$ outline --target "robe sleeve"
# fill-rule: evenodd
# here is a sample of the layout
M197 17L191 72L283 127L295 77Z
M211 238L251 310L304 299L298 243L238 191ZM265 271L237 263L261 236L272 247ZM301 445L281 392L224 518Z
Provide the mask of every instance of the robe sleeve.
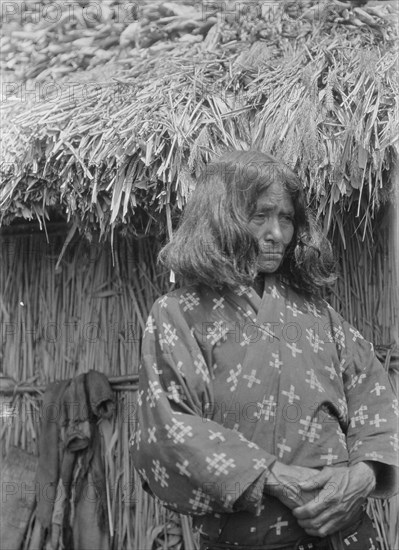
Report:
M252 491L259 485L259 481L274 463L276 458L245 438L240 432L226 428L210 419L207 413L212 407L213 399L211 370L206 363L191 329L181 311L177 298L168 296L156 301L148 319L143 340L137 404L137 427L132 442L133 461L145 488L161 500L165 506L184 514L201 515L211 512L231 512L244 508L254 512L254 506L262 500L262 491Z
M348 412L347 444L349 453L349 464L355 464L361 461L370 461L375 464L377 472L377 487L371 496L375 498L389 498L397 492L399 442L398 437L398 403L393 394L388 376L383 367L376 357L372 345L363 338L358 331L346 323L346 365L343 376Z

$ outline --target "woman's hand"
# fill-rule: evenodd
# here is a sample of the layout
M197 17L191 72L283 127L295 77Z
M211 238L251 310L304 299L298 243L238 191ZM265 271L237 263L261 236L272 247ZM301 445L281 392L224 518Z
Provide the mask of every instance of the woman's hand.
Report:
M301 483L309 481L319 474L319 470L310 468L292 465L286 465L280 462L275 462L266 481L264 492L276 497L285 505L292 510L316 498L321 489L312 492L312 489L306 490L301 490Z
M324 537L337 531L350 524L359 512L366 499L375 487L376 479L373 467L363 461L353 466L347 467L326 467L314 477L299 483L299 489L301 493L317 494L315 498L293 510L293 514L297 519L300 526L311 536Z

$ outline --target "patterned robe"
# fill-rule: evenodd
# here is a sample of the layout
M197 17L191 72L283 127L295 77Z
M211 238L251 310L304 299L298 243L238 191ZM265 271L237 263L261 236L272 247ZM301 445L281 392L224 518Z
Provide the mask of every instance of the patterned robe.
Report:
M276 461L320 469L327 465L347 465L366 460L385 464L385 472L392 473L397 462L398 440L397 430L398 402L394 400L386 373L375 357L372 346L349 324L323 300L307 300L273 276L266 276L263 298L248 287L219 291L199 286L173 291L156 301L149 316L144 335L138 397L138 425L132 440L133 459L143 483L169 508L191 515L202 533L213 539L250 544L270 544L295 541L304 534L289 510L274 497L262 494L263 476ZM388 492L381 486L380 496L388 496Z

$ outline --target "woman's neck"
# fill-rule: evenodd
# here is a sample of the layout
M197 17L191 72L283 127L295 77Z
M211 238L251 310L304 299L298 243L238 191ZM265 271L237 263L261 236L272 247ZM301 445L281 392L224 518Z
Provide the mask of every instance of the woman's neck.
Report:
M253 287L254 289L261 298L263 296L264 286L264 273L259 273L256 277L254 281Z

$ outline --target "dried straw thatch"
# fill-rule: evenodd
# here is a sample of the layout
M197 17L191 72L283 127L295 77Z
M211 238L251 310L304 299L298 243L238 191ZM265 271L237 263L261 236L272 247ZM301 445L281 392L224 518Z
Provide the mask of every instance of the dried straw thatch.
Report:
M170 231L173 208L181 209L204 161L222 148L255 146L275 153L302 174L321 212L327 212L326 225L332 221L342 230L342 213L355 203L359 229L369 231L372 214L390 192L390 171L397 155L397 89L393 76L397 55L392 48L398 12L389 4L376 7L353 8L351 4L305 0L301 2L261 3L239 13L235 2L226 13L211 12L188 5L158 2L146 3L137 22L115 21L115 2L107 2L108 11L87 29L76 30L86 22L77 20L72 31L69 18L48 26L59 43L46 43L46 26L32 24L26 39L32 50L29 70L16 44L22 32L11 30L6 46L13 56L2 60L7 68L15 69L22 84L10 83L3 107L5 126L2 137L4 150L0 194L3 225L18 216L45 219L54 206L89 235L98 228L104 236L116 227L148 233L152 222L166 220ZM26 94L25 86L37 86L36 94ZM44 70L45 60L51 57L50 66ZM104 50L106 32L110 46Z

